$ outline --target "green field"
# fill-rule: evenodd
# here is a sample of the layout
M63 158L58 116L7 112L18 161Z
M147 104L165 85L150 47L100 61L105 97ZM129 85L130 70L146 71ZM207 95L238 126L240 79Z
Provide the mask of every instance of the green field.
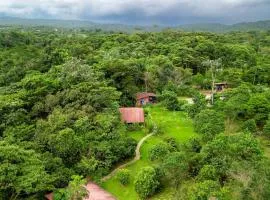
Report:
M146 140L141 149L141 159L132 165L126 168L129 169L131 173L131 180L129 186L123 186L113 177L102 184L102 187L114 195L117 199L122 200L135 200L139 199L134 189L134 179L141 168L147 166L154 165L154 163L148 160L148 152L151 147L156 144L163 141L163 139L167 137L171 137L175 138L179 142L183 142L187 140L191 137L196 135L194 131L193 132L192 120L187 117L186 113L182 112L172 112L168 111L160 105L158 105L148 108L153 120L161 129L163 133L162 134L153 136ZM173 191L169 188L166 188L156 195L151 199L170 199ZM146 134L144 129L140 131L130 132L131 136L138 141L141 138Z

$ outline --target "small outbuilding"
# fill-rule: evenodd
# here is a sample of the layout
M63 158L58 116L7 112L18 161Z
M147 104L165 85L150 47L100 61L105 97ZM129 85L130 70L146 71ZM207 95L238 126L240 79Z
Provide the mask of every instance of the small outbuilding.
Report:
M228 86L227 82L221 82L219 83L215 83L215 88L217 92L220 92L227 88L228 88Z
M119 110L121 114L121 118L123 122L130 124L137 123L144 123L144 110L141 108L133 107L130 107L126 108L120 108Z
M150 103L154 104L152 103L156 103L156 94L152 93L145 92L141 93L137 93L136 96L136 105L138 106L142 106Z

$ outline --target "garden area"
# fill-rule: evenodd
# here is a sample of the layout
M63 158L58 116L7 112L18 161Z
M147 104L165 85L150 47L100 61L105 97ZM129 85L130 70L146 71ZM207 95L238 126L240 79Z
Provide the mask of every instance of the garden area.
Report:
M163 106L159 105L154 105L156 106L147 107L148 113L152 118L153 122L157 124L158 129L157 134L147 139L142 146L141 151L141 159L135 163L125 168L131 172L130 177L129 183L125 187L118 181L117 174L110 179L102 183L103 188L113 194L117 199L122 200L128 199L132 200L139 199L138 195L135 191L135 187L134 182L136 176L142 168L149 166L155 166L158 161L150 161L149 155L149 151L156 145L161 143L165 140L171 138L175 138L176 141L182 143L186 141L197 134L193 131L192 120L188 117L186 113L177 111L170 111L166 110ZM169 188L164 188L160 193L153 197L153 199L168 199L169 196L172 195L172 190ZM143 133L147 130L143 129L140 131L134 131L130 133L130 136L137 140L143 137L147 133Z

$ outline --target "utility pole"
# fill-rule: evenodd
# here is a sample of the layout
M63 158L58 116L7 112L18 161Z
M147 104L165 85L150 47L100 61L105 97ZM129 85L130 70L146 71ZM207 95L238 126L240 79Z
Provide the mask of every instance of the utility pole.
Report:
M202 63L205 66L210 67L211 75L212 82L211 85L211 102L212 106L214 104L214 100L215 86L216 73L217 69L221 64L221 63L220 59L216 60L207 60Z
M211 103L213 106L214 102L214 94L215 80L215 75L213 62L211 60L211 70L212 80L211 95Z

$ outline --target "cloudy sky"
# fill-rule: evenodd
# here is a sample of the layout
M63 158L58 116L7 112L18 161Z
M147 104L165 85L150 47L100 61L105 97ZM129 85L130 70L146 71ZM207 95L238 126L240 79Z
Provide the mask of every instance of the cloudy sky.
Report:
M192 23L203 23L216 22L229 24L238 22L270 19L270 0L0 0L0 16L10 16L27 18L58 19L70 19L87 20L99 22L112 23L139 24L155 24L172 25Z

